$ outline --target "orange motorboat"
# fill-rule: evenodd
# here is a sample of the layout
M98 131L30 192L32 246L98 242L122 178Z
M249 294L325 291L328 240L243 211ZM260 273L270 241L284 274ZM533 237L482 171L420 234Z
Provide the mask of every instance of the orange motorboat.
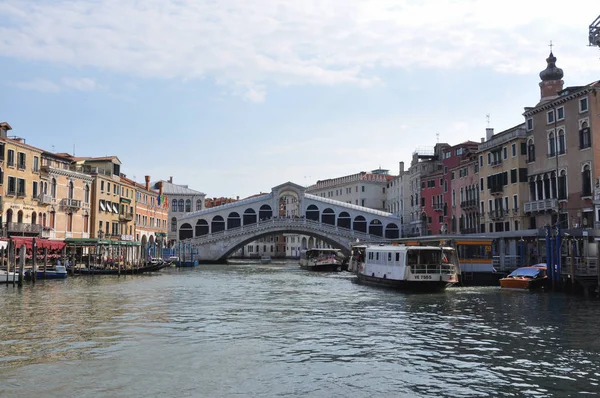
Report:
M500 285L502 288L525 289L535 289L545 287L548 279L546 270L547 270L546 264L536 264L538 265L518 268L505 277L500 280Z

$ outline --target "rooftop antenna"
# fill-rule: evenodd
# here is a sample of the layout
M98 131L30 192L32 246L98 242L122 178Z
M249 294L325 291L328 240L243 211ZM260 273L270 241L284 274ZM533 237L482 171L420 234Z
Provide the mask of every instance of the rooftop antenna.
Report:
M487 127L491 126L490 125L490 114L488 113L487 115L486 113Z
M75 144L73 144L73 156L75 156Z
M52 145L52 152L55 153L55 147L56 146Z
M437 132L436 135L436 142L439 143L439 132Z

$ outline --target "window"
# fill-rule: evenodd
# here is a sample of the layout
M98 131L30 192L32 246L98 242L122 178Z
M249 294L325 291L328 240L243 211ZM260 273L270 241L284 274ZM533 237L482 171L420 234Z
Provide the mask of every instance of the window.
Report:
M580 148L581 149L589 148L591 146L590 131L590 130L586 121L581 124L581 128L579 132Z
M364 185L362 186L361 187L362 192L365 192L365 186Z
M483 155L480 155L479 158L479 166L482 167L483 167Z
M51 182L51 197L54 199L56 199L57 191L57 182L55 178L53 178Z
M511 146L511 151L512 157L515 157L517 153L516 150L516 145L514 142Z
M185 212L191 212L191 200L189 199L188 198L185 202Z
M551 157L555 156L556 152L556 145L554 132L550 132L548 136L548 156Z
M25 186L26 188L26 183L25 179L23 179L19 178L17 182L18 183L17 188L17 195L21 197L23 197L26 195L26 191Z
M33 171L35 172L39 172L39 158L38 156L34 156L33 161Z
M487 163L489 166L492 162L491 152L488 152L487 156L488 160L487 158Z
M103 194L104 190L104 181L101 181L100 184L100 190Z
M555 121L554 114L554 110L552 110L547 112L547 123L549 124L554 122Z
M565 154L566 152L566 146L565 133L563 129L560 129L558 132L558 140L557 144L558 148L558 154Z
M172 212L177 212L178 210L178 202L177 200L173 200L172 205Z
M107 182L106 186L107 190L106 188L108 194L110 194L110 183Z
M557 111L556 115L557 121L565 120L564 119L564 107L560 107L555 111Z
M460 148L456 149L455 154L456 152L456 156L462 155L464 152L464 148Z
M196 211L198 211L202 210L202 200L200 199L199 198L196 202Z
M10 167L14 167L15 165L15 159L14 150L10 149L8 150L7 161L7 166Z
M508 152L507 147L503 147L503 158L505 161L508 157Z
M526 122L527 126L527 131L529 131L533 130L534 127L533 120L532 118L528 118Z
M582 196L591 196L592 193L591 188L591 177L590 166L587 164L583 167L582 172Z
M535 160L535 147L533 139L530 139L527 144L527 162L534 162Z
M74 185L72 181L70 181L68 187L68 197L69 199L73 199L74 197Z
M451 153L452 152L448 151L444 153L444 159L447 159L451 157Z
M17 165L18 169L24 170L26 166L26 154L22 152L19 152L18 155L18 163Z
M84 191L84 203L89 203L90 199L90 189L89 185L86 184Z
M518 195L514 194L516 195L513 195L513 210L516 212L518 212Z
M183 199L179 199L178 202L178 211L180 212L184 212L184 201Z
M580 113L587 112L588 110L588 101L587 97L586 97L579 100L579 111Z
M511 184L517 183L517 169L512 169L510 174L511 180Z
M558 194L558 199L561 200L566 200L567 198L567 186L566 181L567 183L567 178L566 171L562 170L560 173L558 184L558 189L559 187Z
M8 182L7 195L9 195L14 196L16 193L16 178L11 176L8 177Z
M38 183L37 181L33 181L32 186L32 194L33 198L37 198L38 194Z

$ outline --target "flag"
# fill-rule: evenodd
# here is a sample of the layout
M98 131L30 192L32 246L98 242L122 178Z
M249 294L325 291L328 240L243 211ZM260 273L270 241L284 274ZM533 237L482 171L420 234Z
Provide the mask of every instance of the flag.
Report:
M165 206L165 208L169 209L168 208L168 197L164 196L163 195L163 199Z
M161 204L161 196L159 193L157 196L158 205L160 206Z

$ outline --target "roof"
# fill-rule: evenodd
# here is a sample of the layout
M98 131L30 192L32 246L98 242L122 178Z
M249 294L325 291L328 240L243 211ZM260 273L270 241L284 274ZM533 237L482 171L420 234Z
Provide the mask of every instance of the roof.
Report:
M162 180L158 180L150 184L150 188L153 190L158 190L157 183L162 181L163 185L163 194L168 195L187 195L196 196L201 195L206 196L203 192L191 189L186 185L182 185L174 184L168 181Z

